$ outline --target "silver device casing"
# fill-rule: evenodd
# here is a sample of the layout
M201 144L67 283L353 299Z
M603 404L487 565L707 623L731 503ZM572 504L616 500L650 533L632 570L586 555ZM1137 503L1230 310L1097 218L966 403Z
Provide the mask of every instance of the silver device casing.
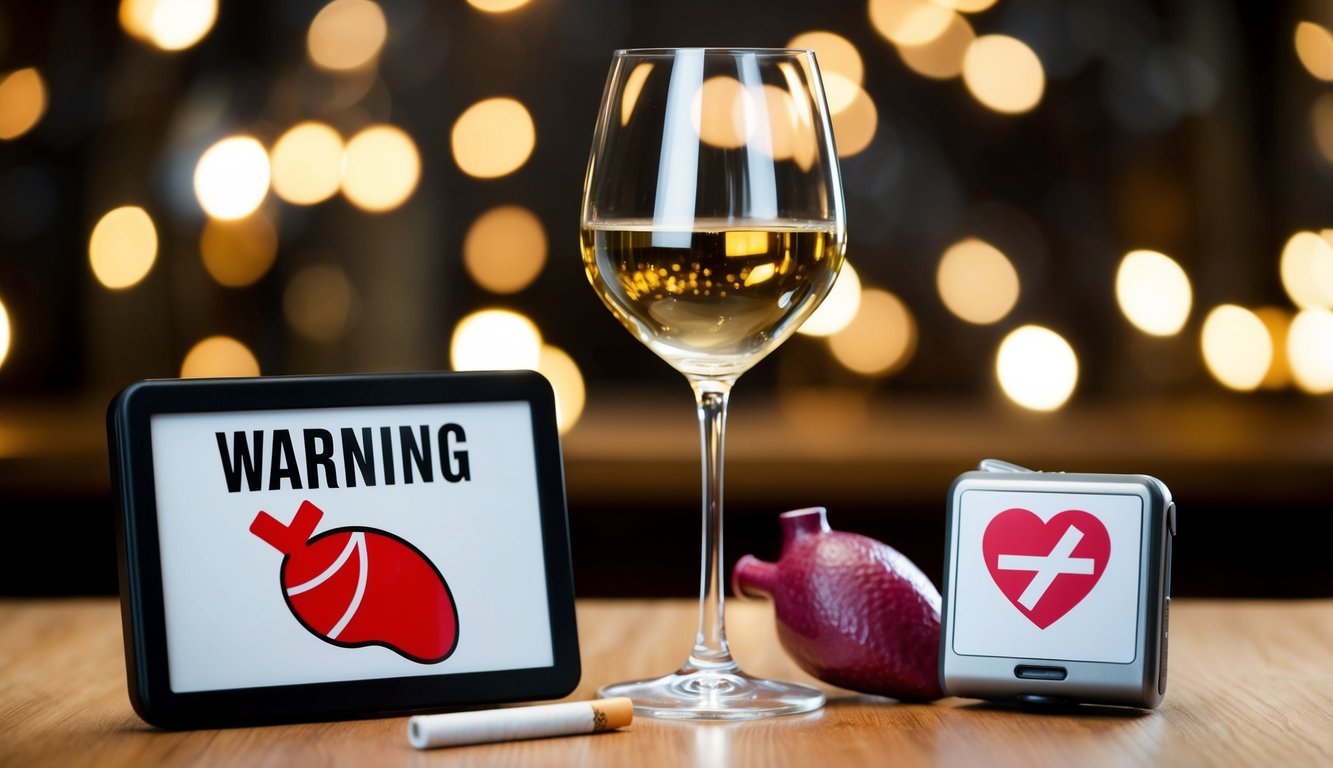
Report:
M940 660L941 684L950 695L1000 701L1058 701L1154 708L1161 702L1166 689L1170 593L1171 548L1175 530L1175 507L1168 488L1158 479L1144 475L1038 473L991 459L982 463L983 470L964 473L955 480L949 489ZM1137 615L1124 617L1138 626L1134 659L1128 663L1094 662L1052 658L964 655L955 652L955 615L961 503L963 494L971 490L1066 494L1138 496L1143 501L1144 521L1141 530ZM1066 669L1065 679L1029 679L1017 677L1019 666Z

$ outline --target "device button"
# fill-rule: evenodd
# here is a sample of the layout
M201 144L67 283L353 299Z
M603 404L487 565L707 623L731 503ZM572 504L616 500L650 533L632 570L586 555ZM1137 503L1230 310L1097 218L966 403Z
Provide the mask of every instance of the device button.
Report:
M1175 536L1177 532L1177 512L1175 503L1172 502L1168 505L1166 517L1167 517L1168 529L1171 535Z
M1163 606L1163 614L1162 637L1160 656L1161 656L1159 675L1159 684L1158 689L1159 695L1164 695L1166 685L1169 636L1169 618L1171 599L1166 595Z
M1064 667L1045 666L1019 665L1014 668L1014 676L1023 679L1059 681L1067 678L1067 671Z

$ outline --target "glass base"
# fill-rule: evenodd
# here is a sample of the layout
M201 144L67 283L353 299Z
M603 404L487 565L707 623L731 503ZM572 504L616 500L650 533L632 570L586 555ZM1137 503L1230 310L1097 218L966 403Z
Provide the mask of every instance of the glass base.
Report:
M627 697L632 700L635 715L668 719L755 719L814 711L825 704L825 695L817 689L800 684L756 678L744 673L734 664L716 668L701 668L688 665L676 672L659 678L610 684L598 690L599 698Z

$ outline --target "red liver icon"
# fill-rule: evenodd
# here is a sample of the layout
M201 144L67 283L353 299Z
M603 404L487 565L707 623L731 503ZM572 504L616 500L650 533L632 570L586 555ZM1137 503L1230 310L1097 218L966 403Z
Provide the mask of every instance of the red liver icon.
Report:
M343 647L383 646L417 663L432 664L447 659L458 645L458 613L447 584L436 566L414 545L385 531L362 527L344 527L311 536L325 513L309 501L304 501L290 524L284 524L261 510L250 526L251 532L283 553L280 577L286 601L295 618L309 631L329 643Z

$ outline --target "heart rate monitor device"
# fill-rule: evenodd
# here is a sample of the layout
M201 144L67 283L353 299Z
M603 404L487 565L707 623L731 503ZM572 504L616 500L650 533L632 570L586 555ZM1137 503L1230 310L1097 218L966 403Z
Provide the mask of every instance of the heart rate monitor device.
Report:
M558 698L575 689L580 673L563 473L552 389L533 371L142 381L121 392L108 411L111 468L117 505L122 609L130 699L139 715L154 725L182 728L341 718L510 701Z
M1176 529L1176 508L1166 485L1147 475L1037 473L1002 461L985 460L977 470L959 475L949 490L940 661L942 686L950 695L999 701L1108 704L1152 708L1160 704L1166 689L1172 540Z

